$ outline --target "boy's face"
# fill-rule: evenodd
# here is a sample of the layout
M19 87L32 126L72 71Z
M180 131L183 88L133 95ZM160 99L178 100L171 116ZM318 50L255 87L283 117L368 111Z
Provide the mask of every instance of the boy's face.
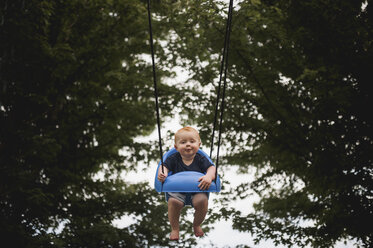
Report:
M189 158L193 158L198 151L199 148L201 143L199 137L199 136L196 132L188 131L182 131L177 135L176 140L175 146L176 150L180 153L182 157Z

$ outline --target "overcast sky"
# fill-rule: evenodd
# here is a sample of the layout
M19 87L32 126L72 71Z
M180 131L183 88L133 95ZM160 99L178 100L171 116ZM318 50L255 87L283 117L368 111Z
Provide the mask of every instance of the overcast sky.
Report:
M254 248L271 248L275 247L273 241L264 241L257 245L254 245L253 237L246 233L242 233L233 229L230 221L223 221L216 223L214 230L208 233L205 237L200 239L197 248L208 247L211 243L220 248L234 247L240 244L244 244ZM127 182L130 178L130 182L134 183L142 181L146 181L152 186L154 185L155 173L157 166L157 162L150 168L144 168L146 171L139 169L137 173L131 172L125 176ZM235 168L219 168L219 174L224 173L224 180L229 181L232 187L236 186L248 179L252 178L252 175L246 174L245 175L237 173ZM252 207L253 202L258 200L257 196L254 195L244 200L234 201L231 202L231 206L239 210L244 214L247 214L254 209ZM173 133L182 127L177 118L172 120L168 120L164 122L167 126L162 126L162 135L165 139L168 129ZM127 226L134 221L130 215L120 220L115 221L114 224L119 227ZM218 197L218 193L210 193L209 208L219 209L221 207L213 203L213 198ZM163 140L164 145L163 150L165 152L173 146L173 140ZM351 242L346 245L340 242L334 248L352 248L354 247ZM158 134L156 129L152 135L143 139L155 140L158 138L157 134ZM187 218L192 221L193 217L192 214L194 210L190 208ZM276 246L280 248L284 248L287 246ZM205 152L209 153L209 149L206 149ZM198 127L191 125L194 127L198 129ZM225 184L223 180L221 184ZM192 230L188 231L192 234Z
M231 222L223 221L216 223L214 230L210 232L203 238L199 239L199 243L197 247L207 247L211 243L220 248L234 247L237 245L242 244L258 248L270 248L275 247L273 241L264 241L257 245L254 245L253 237L246 233L241 233L235 230L233 230ZM162 116L160 117L164 124L161 128L163 147L164 154L169 149L173 147L173 140L166 140L167 131L175 132L182 127L179 122L178 118L164 120ZM125 176L127 183L129 178L132 183L143 181L147 181L152 187L154 184L155 172L157 168L157 162L151 167L144 171L140 169L137 173L131 172ZM235 168L219 168L219 172L224 174L224 180L229 181L232 187L233 187L253 177L249 174L244 175L236 173ZM253 202L258 201L257 196L254 195L244 200L233 202L231 202L232 206L244 214L248 214L252 209ZM185 84L186 79L189 73L181 68L176 67L172 69L176 72L177 77L165 82L171 85ZM134 221L131 216L127 216L114 222L114 225L121 227L127 226ZM220 206L216 206L213 201L214 197L218 197L217 193L210 193L209 208L220 208ZM151 136L141 138L139 139L152 140L158 140L158 132L156 128ZM354 247L351 242L345 245L340 241L334 248L352 248ZM193 210L192 209L188 211L188 218L193 219ZM149 63L151 63L150 56L144 54L144 59ZM209 149L203 149L208 155L209 153ZM235 0L233 5L236 5L239 1ZM166 50L167 48L167 44L162 44ZM276 246L280 248L285 248L285 246ZM191 125L191 126L196 128L198 131L198 127ZM157 57L155 54L155 59L157 62ZM188 231L192 234L192 229ZM221 184L225 184L223 180ZM222 149L220 154L223 154ZM224 0L228 2L230 0Z

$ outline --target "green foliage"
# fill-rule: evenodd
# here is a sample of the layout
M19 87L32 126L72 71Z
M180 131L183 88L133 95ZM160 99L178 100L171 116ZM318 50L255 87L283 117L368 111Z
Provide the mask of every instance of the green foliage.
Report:
M150 144L134 141L136 136L149 134L155 127L154 104L150 66L145 59L149 52L146 4L135 1L80 1L1 1L1 24L0 139L0 187L1 191L0 206L0 235L4 243L19 247L141 247L153 245L166 246L168 229L165 205L162 199L146 184L127 185L119 176L122 171L135 170L139 163L148 163L154 158L151 152L145 156L147 150L153 148ZM171 115L172 106L167 105L176 90L160 83L160 98L164 116ZM139 221L124 228L113 227L112 221L126 215L135 217ZM169 74L159 66L158 71L159 79ZM163 30L155 31L160 40ZM157 52L161 56L163 52L159 44Z
M372 207L372 125L369 108L372 104L372 92L369 88L372 64L372 24L370 3L363 1L242 1L236 4L233 20L229 58L229 86L226 100L227 108L224 118L224 142L228 150L223 165L239 165L242 172L247 172L251 166L257 169L256 180L249 185L262 199L255 206L256 212L247 216L233 214L235 226L238 230L251 232L260 240L270 238L277 244L322 247L331 247L336 241L346 238L354 238L362 245L370 246L373 239L371 224L373 216ZM221 52L222 45L217 44L217 38L223 37L224 23L220 17L209 13L218 11L218 6L208 1L201 3L185 1L187 11L178 16L186 25L182 28L174 28L179 37L175 41L180 43L177 52L185 57L184 63L192 69L191 80L195 79L203 86L216 88L216 80L219 68L215 55ZM185 111L202 129L202 140L209 140L216 93L207 94L194 85L189 88L191 95L184 99ZM231 191L242 197L249 188L248 184L242 184L239 189ZM200 8L194 18L188 18L195 8ZM201 57L203 51L208 51L211 57ZM230 211L222 216L232 215ZM226 202L232 198L225 197ZM201 6L208 4L209 8Z
M138 141L136 137L149 135L155 127L152 75L149 63L148 27L145 1L90 0L84 1L16 1L1 1L0 10L1 53L0 70L0 235L3 241L11 240L15 247L133 247L168 246L168 227L165 201L146 184L130 184L119 176L126 171L136 171L141 163L150 164L159 155L155 144ZM228 151L220 165L238 165L240 172L256 171L254 182L244 182L231 192L222 192L220 211L210 210L210 217L206 222L207 230L220 218L233 219L235 229L253 233L257 242L270 238L277 244L320 247L331 247L338 239L351 238L368 247L372 242L372 125L369 108L372 104L370 85L372 62L372 29L371 5L365 1L292 1L252 0L235 3L229 58L228 89L224 116L223 139ZM189 77L184 84L159 85L160 104L162 119L180 111L186 124L199 124L204 145L209 145L221 56L224 40L227 7L225 1L166 1L152 1L152 14L158 80L174 78L173 68L180 67L189 70ZM244 215L230 206L230 201L250 197L250 188L262 199L255 204L255 212ZM197 243L190 235L191 224L183 211L180 247L191 247ZM124 216L135 220L124 227L114 227L111 222Z

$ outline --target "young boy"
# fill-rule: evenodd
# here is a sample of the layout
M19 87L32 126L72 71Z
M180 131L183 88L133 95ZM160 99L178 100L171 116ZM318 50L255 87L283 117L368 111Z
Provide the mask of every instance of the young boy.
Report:
M164 161L164 174L160 169L158 173L158 180L164 182L170 170L175 174L182 171L199 171L197 172L207 173L198 180L200 182L198 187L202 190L208 190L215 177L215 167L209 162L207 158L197 153L201 144L199 133L193 127L185 127L175 132L175 148L178 152L171 155ZM181 211L185 204L186 198L186 193L180 193L168 192L168 215L171 227L170 240L179 240L179 219ZM193 225L194 234L198 237L202 237L205 234L200 226L205 218L208 208L208 197L207 193L202 192L200 193L191 193L192 205L195 210Z

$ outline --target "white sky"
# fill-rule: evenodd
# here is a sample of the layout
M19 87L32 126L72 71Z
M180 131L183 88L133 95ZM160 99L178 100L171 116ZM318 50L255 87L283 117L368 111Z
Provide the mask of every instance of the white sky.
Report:
M272 241L264 241L255 246L253 238L250 234L233 230L231 221L220 221L215 224L215 229L208 233L205 237L200 239L196 248L201 248L208 247L211 243L220 248L236 247L236 245L243 244L251 247L264 248L271 248L276 247ZM156 162L152 167L147 169L143 164L145 171L141 169L137 170L140 172L130 172L125 176L127 182L130 177L131 179L130 183L135 183L143 181L147 182L152 186L154 185L155 173L157 166ZM224 175L224 180L229 181L232 187L236 186L253 176L246 174L238 174L234 168L223 168L219 167L219 173ZM246 214L253 209L251 204L259 199L254 195L246 199L233 202L231 202L232 206L239 210L244 214ZM167 129L174 133L183 126L179 124L177 119L164 121L168 125L162 127L162 137L166 137ZM118 227L123 227L135 222L130 215L114 222L114 225ZM216 193L210 193L209 208L220 208L220 206L215 205L213 199L219 195ZM163 146L164 153L173 145L173 141L169 141L163 140L164 148ZM354 248L351 242L346 245L340 242L334 248ZM153 140L157 139L157 130L155 130L152 135L144 139L148 139ZM187 218L192 221L193 217L192 215L193 209L189 209ZM286 246L276 246L280 248L286 248ZM203 150L206 152L209 154L209 150ZM223 180L221 184L225 184ZM189 231L192 235L192 230ZM198 129L198 127L193 126L194 127Z
M220 248L235 247L236 245L243 244L251 247L264 248L269 248L276 247L272 241L264 241L256 245L254 244L253 237L248 234L233 230L231 221L220 221L215 224L215 229L210 232L203 238L199 239L199 244L195 247L208 247L211 243ZM147 169L143 166L145 170L140 169L138 173L130 172L126 175L126 181L131 178L131 182L136 183L142 181L149 182L150 186L154 185L154 179L157 163L155 163L152 167ZM179 118L166 120L161 128L161 132L164 152L173 146L173 141L164 140L169 129L173 134L182 127L179 123ZM219 174L224 173L224 180L229 181L233 187L243 182L247 182L248 178L253 177L248 174L237 174L235 169L227 169L219 167ZM254 195L243 200L231 202L233 207L245 214L252 210L253 203L259 199ZM183 84L188 75L187 71L183 70L179 67L174 70L178 76L168 82L171 85ZM114 226L121 227L127 226L134 221L132 216L127 216L119 220L114 221ZM210 193L209 208L219 208L221 207L214 204L213 199L219 196L215 193ZM352 242L345 244L342 242L338 242L334 248L353 248ZM142 139L156 140L158 134L156 129L151 136ZM151 64L150 56L146 55L143 55L145 60ZM188 212L188 218L193 219L192 210ZM209 153L209 149L203 149L208 155ZM191 125L198 130L199 128L196 126ZM285 248L285 246L276 246L281 248ZM166 50L167 44L163 44ZM239 1L235 0L234 5ZM230 0L225 0L228 4ZM157 62L157 58L155 54L155 59ZM223 180L221 184L225 184ZM159 117L163 120L164 117ZM192 235L192 230L189 231Z

